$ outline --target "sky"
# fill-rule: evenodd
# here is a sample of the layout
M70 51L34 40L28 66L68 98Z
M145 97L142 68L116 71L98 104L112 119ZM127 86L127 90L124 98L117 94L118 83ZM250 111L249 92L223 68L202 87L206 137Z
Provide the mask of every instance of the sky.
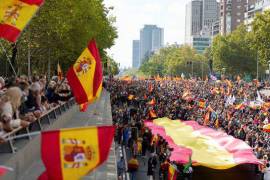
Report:
M113 6L114 8L110 14L116 17L116 21L115 25L118 30L118 38L115 42L115 46L112 47L108 52L120 65L121 68L128 67L132 67L132 40L139 39L140 34L140 30L144 24L155 24L164 29L164 40L165 44L172 44L176 42L180 44L184 43L185 31L185 5L191 0L105 0L105 5L108 7Z

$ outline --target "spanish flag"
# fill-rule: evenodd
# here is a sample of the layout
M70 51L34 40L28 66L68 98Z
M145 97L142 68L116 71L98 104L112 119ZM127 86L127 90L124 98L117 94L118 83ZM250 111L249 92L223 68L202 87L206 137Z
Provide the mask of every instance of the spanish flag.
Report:
M57 67L57 73L58 79L60 82L63 78L63 73L60 65L58 62Z
M11 42L16 42L17 39L29 21L42 5L45 0L0 0L0 38L1 38L5 39Z
M147 103L150 105L155 105L156 103L155 99L153 99L149 102Z
M150 117L153 118L157 118L157 116L154 110L150 110L149 113Z
M96 42L93 40L89 42L88 46L83 52L79 58L72 67L68 70L67 74L67 78L70 86L73 91L76 101L78 104L82 104L88 102L93 102L94 100L100 96L102 89L102 68L101 59L98 50L96 46Z
M80 104L79 107L80 112L87 112L88 104L89 103L82 103L84 104Z
M202 109L206 107L206 102L204 100L200 100L198 104L200 109L201 107Z
M260 164L260 162L255 156L251 147L243 141L228 135L224 132L215 130L214 129L199 125L196 121L189 121L171 120L167 118L162 118L151 121L144 121L145 127L151 130L151 134L161 136L168 144L169 148L173 148L170 155L169 159L172 163L173 161L185 164L186 170L192 165L201 166L219 170L228 169L236 166L242 164ZM192 155L192 159L190 158Z
M168 180L176 180L177 178L177 171L175 167L171 164L169 165L168 176Z
M44 164L47 170L38 178L41 180L77 180L88 174L107 160L112 142L114 136L115 128L112 126L106 126L102 127L89 127L73 129L65 129L53 131L42 132L41 143L41 156Z

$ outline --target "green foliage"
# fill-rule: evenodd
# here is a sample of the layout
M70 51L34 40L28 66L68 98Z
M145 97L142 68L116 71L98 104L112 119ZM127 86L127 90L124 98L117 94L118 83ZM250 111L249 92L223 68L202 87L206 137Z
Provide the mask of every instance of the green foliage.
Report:
M252 32L254 37L253 38L253 44L252 44L254 49L258 50L258 52L259 58L262 64L266 65L269 60L270 62L270 10L268 10L261 14L257 14L252 24Z
M246 73L256 75L256 51L252 48L252 44L253 38L251 33L247 31L246 26L240 25L237 29L230 34L226 36L217 35L214 39L212 44L211 49L208 50L207 55L213 59L213 63L215 71L221 72L224 67L226 69L226 73L231 75L246 74Z
M204 57L196 52L197 51L188 46L183 46L179 47L175 45L172 45L167 47L163 48L157 53L150 57L148 61L145 61L142 65L140 69L144 74L151 76L155 76L157 75L164 76L168 75L173 76L180 76L183 72L186 76L192 74L192 69L194 75L200 76L204 73L208 73L208 66L206 61ZM188 62L192 62L192 64L188 64Z
M120 71L119 68L120 64L113 60L111 57L107 56L105 60L107 63L103 70L104 75L118 75Z
M17 60L20 71L26 73L27 71L27 64L28 47L30 47L32 71L36 71L42 73L47 73L48 59L50 58L52 66L52 73L56 68L58 60L65 72L70 65L74 63L81 53L86 47L89 40L93 38L96 40L102 59L107 59L105 49L110 48L114 43L115 38L117 38L117 34L116 29L113 25L115 18L108 15L109 11L104 5L102 0L81 0L77 1L65 0L46 0L45 3L40 10L32 20L22 34L17 43L18 47L18 55ZM6 49L10 49L8 45Z

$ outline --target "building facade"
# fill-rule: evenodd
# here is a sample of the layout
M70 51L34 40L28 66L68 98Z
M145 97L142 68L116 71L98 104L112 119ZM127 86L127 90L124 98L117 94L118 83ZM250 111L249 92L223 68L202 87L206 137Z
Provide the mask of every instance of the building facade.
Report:
M199 36L192 36L191 40L191 44L193 48L197 50L198 53L204 53L204 52L211 44L211 37L207 36L203 36L197 35Z
M245 17L245 13L247 5L247 0L220 0L220 33L221 35L225 35L229 34L237 28L240 24L244 22Z
M163 28L160 28L155 25L145 25L143 29L141 29L140 34L140 59L139 66L149 57L155 52L157 51L164 46L164 32Z
M133 40L133 45L132 60L132 67L135 68L139 68L140 64L140 41L138 40Z
M247 6L245 14L245 23L248 27L249 32L251 29L251 24L254 18L257 13L261 13L266 10L269 9L270 9L270 0L247 0Z
M202 29L202 1L200 0L191 0L186 6L185 26L185 43L190 44L192 36L197 35L199 35Z
M203 32L204 30L207 35L207 32L211 35L212 28L214 23L216 23L219 19L219 3L215 0L203 0L202 3L202 26Z

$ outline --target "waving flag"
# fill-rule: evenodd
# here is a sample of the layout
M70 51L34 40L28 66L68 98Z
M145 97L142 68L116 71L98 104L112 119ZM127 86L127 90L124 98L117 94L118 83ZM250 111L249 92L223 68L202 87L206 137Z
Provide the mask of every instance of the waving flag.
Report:
M189 163L189 157L192 156L192 165L199 165L214 169L228 169L241 164L260 164L260 162L255 156L251 147L243 141L232 137L223 132L219 131L200 125L194 121L189 121L171 120L167 118L161 118L150 121L145 121L145 126L150 129L153 135L159 135L163 137L168 143L169 147L173 149L171 153L170 160L184 164Z
M5 39L11 42L16 42L17 39L29 21L42 5L45 0L0 0L0 38L1 38Z
M41 154L43 162L47 170L38 178L41 180L57 180L80 179L89 173L100 165L107 160L112 142L114 135L115 128L111 126L104 127L89 127L73 129L64 129L60 130L43 132L41 140Z
M63 78L63 73L60 65L58 62L57 67L57 73L58 79L60 82Z
M168 180L176 180L177 178L177 171L175 167L171 164L169 165L168 176Z
M96 46L96 42L93 40L89 42L88 46L83 52L79 58L73 66L68 70L67 74L67 78L70 86L74 94L76 101L78 104L82 104L88 102L93 102L94 100L100 96L102 89L102 68L101 59L98 50Z

